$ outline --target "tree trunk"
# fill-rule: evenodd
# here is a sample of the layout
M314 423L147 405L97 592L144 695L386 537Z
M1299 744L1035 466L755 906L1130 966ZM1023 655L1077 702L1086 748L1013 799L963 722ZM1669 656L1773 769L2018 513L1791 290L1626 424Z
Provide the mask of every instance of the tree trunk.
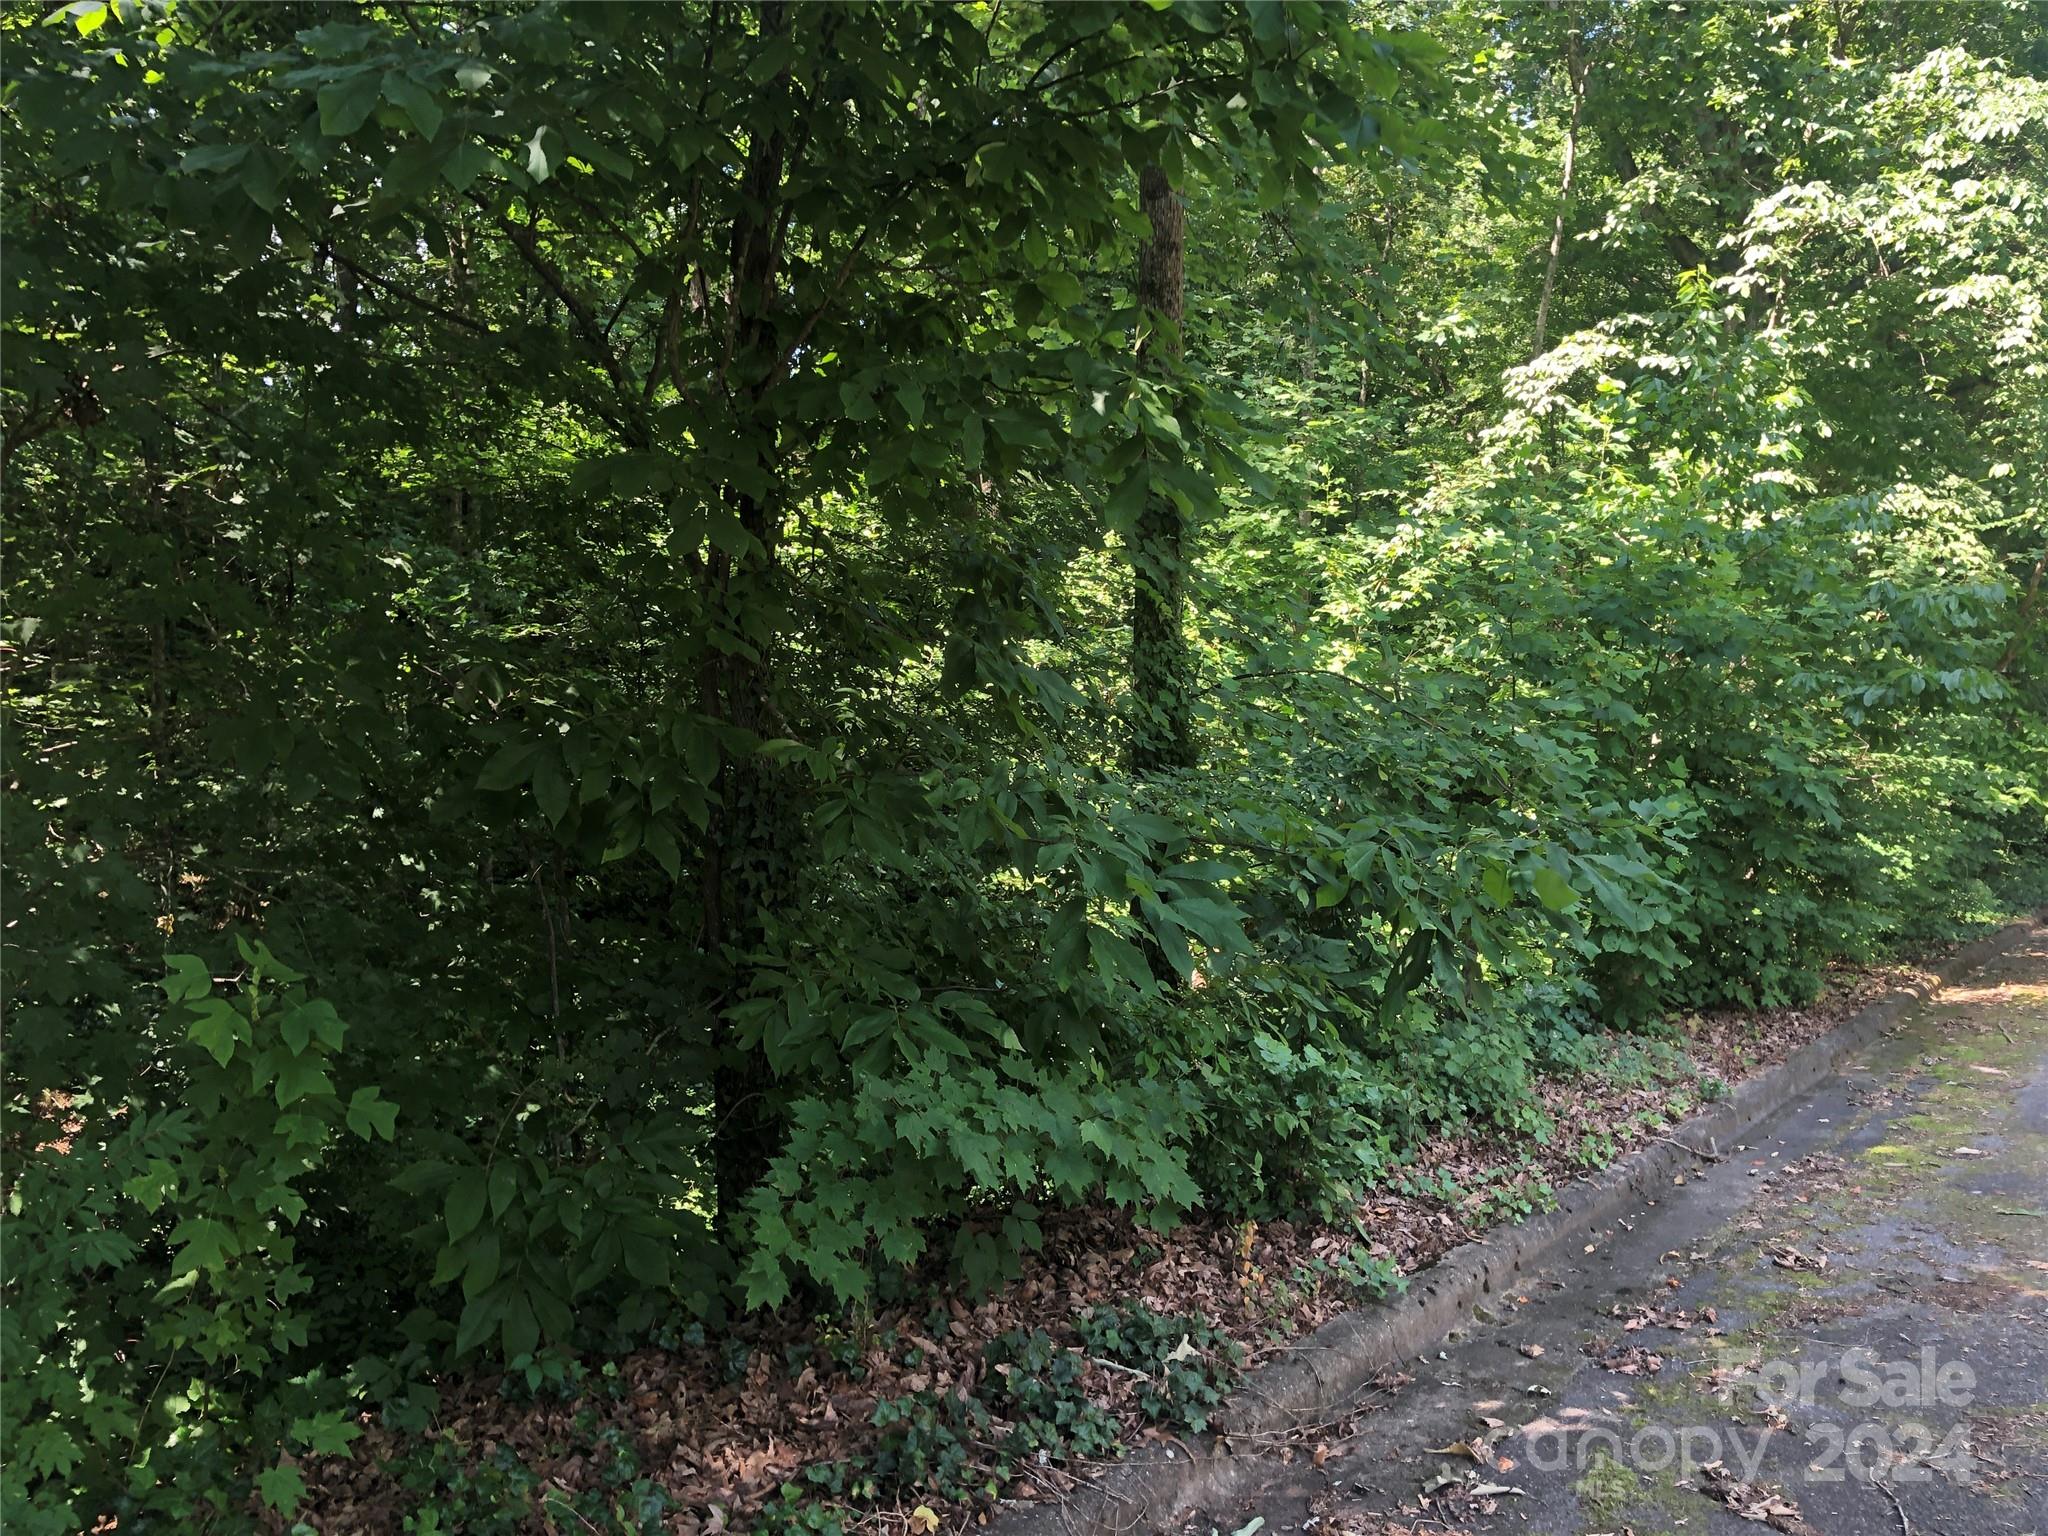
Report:
M2048 549L2044 551L2034 565L2025 591L2018 606L2013 633L1994 669L1999 675L2009 673L2020 656L2028 636L2038 616L2038 609L2043 589L2044 574L2048 574Z
M1131 661L1133 731L1128 760L1131 771L1140 775L1192 765L1193 751L1188 719L1189 659L1184 624L1186 517L1170 497L1153 488L1147 492L1132 540L1133 579ZM1147 164L1139 177L1140 200L1151 230L1140 249L1136 293L1140 313L1139 370L1156 381L1170 381L1178 374L1183 348L1181 329L1184 313L1184 212L1181 200L1160 167Z
M727 756L717 780L719 800L709 833L702 940L708 955L725 957L714 1030L714 1124L712 1147L718 1232L730 1247L746 1197L761 1183L780 1145L783 1124L775 1080L758 1043L743 1047L733 1008L749 995L755 972L753 957L767 939L770 919L795 903L802 821L781 771L757 755ZM765 739L779 734L779 718L770 690L772 680L765 664L723 655L709 665L709 688L725 721ZM754 585L743 575L735 587ZM730 564L720 577L731 582Z
M700 934L703 950L723 968L713 1033L714 1081L713 1165L718 1233L731 1247L745 1198L762 1180L781 1143L781 1118L773 1074L758 1043L745 1046L733 1009L748 996L756 973L754 958L768 937L772 919L796 901L802 817L786 773L755 753L725 753L718 773L716 806L707 833ZM773 602L781 510L775 498L775 428L764 406L781 361L776 319L776 236L787 147L784 126L763 127L750 146L730 248L731 271L725 376L735 410L753 426L759 485L727 487L726 502L754 544L739 556L713 547L700 578L705 621L745 640L746 650L708 648L698 679L703 712L764 740L783 734L770 644L757 618ZM763 36L787 29L787 4L773 0L759 12ZM786 99L790 76L786 68L776 83ZM782 103L761 113L773 118Z
M1667 213L1655 201L1643 205L1651 224L1662 236L1670 253L1682 270L1708 268L1714 259L1691 236L1670 226ZM1641 174L1639 165L1627 143L1616 138L1613 142L1613 166L1618 179L1625 184L1634 182Z
M1567 65L1570 88L1570 108L1563 153L1559 192L1535 322L1532 357L1541 355L1546 349L1550 309L1573 195L1580 126L1585 95L1585 69L1581 31L1575 24L1567 33ZM1554 8L1559 0L1550 0Z

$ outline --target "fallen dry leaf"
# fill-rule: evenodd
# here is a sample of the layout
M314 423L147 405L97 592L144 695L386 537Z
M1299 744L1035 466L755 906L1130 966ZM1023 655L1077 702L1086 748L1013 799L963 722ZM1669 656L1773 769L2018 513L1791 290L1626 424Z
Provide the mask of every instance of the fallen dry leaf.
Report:
M1721 1463L1715 1462L1702 1468L1699 1486L1701 1491L1716 1499L1740 1518L1764 1524L1786 1536L1810 1536L1812 1528L1803 1521L1797 1506L1779 1490L1766 1484L1742 1482Z

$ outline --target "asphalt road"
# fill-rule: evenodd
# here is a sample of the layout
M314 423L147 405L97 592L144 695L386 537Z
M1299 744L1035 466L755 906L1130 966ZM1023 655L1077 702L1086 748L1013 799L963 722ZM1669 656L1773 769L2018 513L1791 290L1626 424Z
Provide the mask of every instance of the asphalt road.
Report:
M1594 1536L1754 1536L1771 1529L1839 1536L2048 1536L2048 927L1922 1009L1815 1092L1612 1228L1571 1266L1535 1276L1355 1417L1271 1452L1272 1477L1252 1495L1187 1521L1189 1536L1293 1536L1379 1536L1392 1532Z

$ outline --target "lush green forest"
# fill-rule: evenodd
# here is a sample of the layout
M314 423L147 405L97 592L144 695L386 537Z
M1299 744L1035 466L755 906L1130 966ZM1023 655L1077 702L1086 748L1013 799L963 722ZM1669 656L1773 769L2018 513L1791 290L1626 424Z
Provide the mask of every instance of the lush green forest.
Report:
M713 1342L769 1314L843 1320L913 1295L982 1295L1026 1270L1053 1213L1109 1205L1163 1229L1190 1214L1339 1221L1445 1126L1550 1137L1534 1085L1694 1011L1804 1003L1833 963L1929 951L2048 890L2048 332L2048 15L2035 3L1332 3L380 4L79 0L0 13L5 185L5 1506L10 1531L229 1529L300 1499L299 1465L429 1383L691 1325Z

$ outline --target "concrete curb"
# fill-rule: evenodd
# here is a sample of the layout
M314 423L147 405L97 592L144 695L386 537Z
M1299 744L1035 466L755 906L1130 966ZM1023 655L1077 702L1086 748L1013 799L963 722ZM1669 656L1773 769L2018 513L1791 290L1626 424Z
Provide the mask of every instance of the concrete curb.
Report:
M1874 1039L1946 986L2031 937L2048 913L2016 922L1959 950L1935 968L1935 982L1892 991L1672 1131L1669 1141L1655 1143L1562 1190L1558 1208L1454 1250L1412 1278L1404 1294L1335 1317L1240 1385L1216 1420L1218 1433L1194 1438L1177 1451L1146 1447L1054 1504L1011 1505L992 1523L991 1536L1150 1536L1196 1508L1227 1500L1266 1474L1257 1448L1237 1449L1230 1442L1268 1440L1344 1415L1376 1378L1436 1345L1479 1304L1518 1275L1592 1238L1652 1188L1667 1189L1674 1173L1694 1165L1696 1154L1741 1142L1749 1130L1827 1077L1842 1058Z

